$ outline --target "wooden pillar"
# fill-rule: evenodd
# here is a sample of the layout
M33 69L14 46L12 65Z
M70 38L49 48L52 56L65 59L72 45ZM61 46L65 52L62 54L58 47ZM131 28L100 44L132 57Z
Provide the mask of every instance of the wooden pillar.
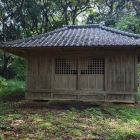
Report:
M106 69L108 69L107 56L105 56L104 59L104 90L107 91L108 89L107 90L107 85L108 83L107 84L108 80L107 82L108 74L108 70Z
M51 61L51 81L50 79L51 85L51 100L53 98L53 94L54 86L54 74L55 74L54 70L55 66L54 59L52 56Z
M29 68L29 63L30 59L29 61L30 53L28 49L27 53L27 57L26 62L27 60L26 65L26 74L25 87L25 98L28 98L28 95L30 91L29 90L29 75L30 77ZM31 90L31 89L30 88L30 90Z
M135 101L137 104L138 100L138 55L135 50L134 59L134 63L135 61L134 66L134 88L136 89L134 89L137 93L135 96Z
M138 89L138 57L136 53L135 52L134 59L134 78L135 90L137 93Z
M80 90L80 58L78 56L77 61L77 84L76 89L79 90Z

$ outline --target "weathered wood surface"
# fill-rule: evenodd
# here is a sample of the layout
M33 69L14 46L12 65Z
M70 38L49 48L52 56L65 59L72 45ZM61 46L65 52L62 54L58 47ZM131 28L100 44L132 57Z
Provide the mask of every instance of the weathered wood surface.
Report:
M54 89L61 89L59 90L63 89L67 89L71 90L72 89L76 89L76 75L72 74L74 75L70 75L62 74L60 75L55 75L54 78L55 76L54 81Z
M51 58L50 58L46 56L32 56L28 58L28 66L27 83L27 90L28 88L31 89L50 89L51 87L51 77L52 69L51 69L52 67Z
M81 75L80 80L80 88L81 90L86 89L93 89L94 90L95 89L100 90L104 90L104 85L103 87L104 83L104 76L102 73L101 75L97 74L91 74L87 75Z
M110 92L100 91L86 90L82 91L72 90L56 90L52 91L46 90L38 91L40 90L30 90L26 92L28 93L27 97L28 99L32 99L37 100L37 99L44 100L75 100L90 101L94 101L111 102L127 102L127 101L135 103L135 99L137 94L136 92L124 92L126 93L118 92Z
M53 100L69 100L67 99L74 100L84 100L88 101L89 100L93 101L98 100L124 102L130 101L135 102L137 90L137 57L133 50L127 50L123 51L117 50L96 50L79 51L77 50L73 51L63 50L55 51L55 48L54 51L42 52L42 53L34 51L29 53L28 60L27 88L26 97L28 99ZM81 74L80 70L81 70L83 58L87 58L92 57L102 57L105 61L105 65L104 74ZM75 58L77 71L77 74L55 74L55 59L60 57L69 58ZM94 94L99 94L98 96ZM32 91L35 90L35 92ZM64 90L64 92L61 91Z
M134 73L135 75L135 63L134 54L118 54L114 55L106 56L106 75L106 90L113 91L134 91L136 90L135 85L136 83L135 78L136 80Z

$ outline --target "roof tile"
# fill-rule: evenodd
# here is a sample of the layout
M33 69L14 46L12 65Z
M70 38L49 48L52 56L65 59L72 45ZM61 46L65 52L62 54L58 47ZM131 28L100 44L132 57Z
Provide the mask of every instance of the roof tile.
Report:
M24 39L17 40L13 41L5 42L2 43L2 47L26 47L51 47L74 46L100 46L123 46L121 45L130 46L136 46L140 45L140 35L130 33L107 27L97 24L91 24L87 25L78 25L64 26L63 28L47 33L42 34L32 37Z

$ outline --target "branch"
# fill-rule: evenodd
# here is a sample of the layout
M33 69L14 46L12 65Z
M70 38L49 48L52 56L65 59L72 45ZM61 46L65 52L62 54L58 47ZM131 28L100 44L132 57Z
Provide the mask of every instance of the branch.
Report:
M78 12L77 15L78 15L87 10L87 9L94 8L90 6L87 7L83 7L83 9L80 9L82 10Z
M19 8L16 8L18 9L13 12L10 13L12 14L10 14L3 19L3 21L6 21L8 18L13 16L20 11L23 5L24 1L25 0L22 0L20 5Z

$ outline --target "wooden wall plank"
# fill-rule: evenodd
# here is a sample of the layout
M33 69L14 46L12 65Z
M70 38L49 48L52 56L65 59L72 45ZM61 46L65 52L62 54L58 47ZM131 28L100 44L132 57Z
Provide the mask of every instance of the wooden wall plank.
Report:
M106 82L106 91L135 91L136 87L135 82L136 79L134 79L135 75L135 71L134 67L135 67L134 53L133 52L131 53L123 54L119 54L107 56L106 60L106 64L105 68L106 70L105 74Z
M54 85L54 89L67 89L72 90L76 89L76 80L77 82L76 78L77 80L76 75L72 74L74 75L68 75L64 74L62 75L55 75Z
M130 50L125 51L127 52L122 52L118 51L110 50L110 52L104 52L100 50L99 52L98 50L98 57L104 57L105 59L105 75L91 74L84 75L86 74L81 74L81 71L79 70L79 75L77 79L78 74L74 74L68 75L67 74L59 75L54 74L55 69L53 53L45 55L45 53L42 55L29 55L28 60L28 72L27 85L27 89L33 89L37 90L46 89L52 90L56 89L61 90L59 89L70 90L96 90L104 90L112 93L113 92L137 92L137 60L136 62L137 56ZM85 58L90 57L95 55L95 53L88 52L80 52L82 53L74 54L71 52L62 55L65 57L69 57L76 58L80 63L77 65L77 69L81 69L83 66L84 68L83 63L81 63ZM134 98L133 96L129 97L124 95L122 96L117 95L119 96L110 95L110 98L116 100L122 99L126 100L130 100L130 98ZM58 54L57 52L56 57L61 55L62 53ZM30 96L35 96L35 93ZM39 95L41 96L45 96L43 92L43 95ZM84 57L82 55L85 53Z

